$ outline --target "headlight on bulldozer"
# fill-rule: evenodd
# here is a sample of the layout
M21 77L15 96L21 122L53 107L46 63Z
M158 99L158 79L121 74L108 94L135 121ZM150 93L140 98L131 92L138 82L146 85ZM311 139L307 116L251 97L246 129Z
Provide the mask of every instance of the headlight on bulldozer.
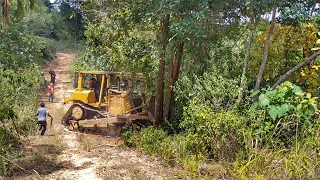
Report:
M65 93L65 98L70 98L71 96L71 94L69 93Z

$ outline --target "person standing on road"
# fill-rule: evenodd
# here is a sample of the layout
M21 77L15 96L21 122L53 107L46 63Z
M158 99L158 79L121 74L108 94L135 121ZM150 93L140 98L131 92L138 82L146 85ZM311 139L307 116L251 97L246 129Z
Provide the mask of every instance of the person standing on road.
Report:
M50 82L54 84L52 85L55 85L56 75L54 71L50 70L49 72L51 79L51 81Z
M49 113L47 109L46 110L45 105L42 101L40 104L40 108L38 109L36 114L37 118L37 123L39 126L39 131L41 131L41 135L43 136L47 128L47 123L46 118L47 114L51 119L51 123L50 123L52 126L53 118Z
M48 101L52 103L53 103L54 95L54 88L55 90L53 83L50 83L50 85L48 89Z

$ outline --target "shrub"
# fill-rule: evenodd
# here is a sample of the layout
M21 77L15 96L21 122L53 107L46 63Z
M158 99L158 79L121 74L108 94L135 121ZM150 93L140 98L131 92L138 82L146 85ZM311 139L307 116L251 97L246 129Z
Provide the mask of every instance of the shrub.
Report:
M136 146L151 154L160 156L167 162L171 164L180 163L194 175L198 175L199 171L198 165L207 163L207 158L227 165L234 176L240 178L254 178L277 179L290 177L296 179L306 178L313 179L319 176L319 142L320 122L318 117L317 98L308 93L304 92L297 86L289 82L286 82L274 90L264 90L255 93L251 96L259 95L258 101L249 108L250 102L245 102L244 109L240 109L236 101L238 95L236 81L211 73L200 78L195 76L194 84L188 78L182 78L175 89L177 99L182 101L184 105L182 109L183 113L182 117L179 121L167 123L178 123L179 133L171 134L159 128L150 127L139 131L131 131ZM222 174L227 174L222 167ZM188 92L184 89L189 86Z
M26 135L35 132L35 128L36 129L34 116L29 113L34 113L36 109L38 90L40 86L40 74L39 67L33 67L35 68L30 68L15 70L6 70L0 69L0 80L1 78L0 87L0 128L0 155L3 157L0 157L0 175L8 175L9 171L8 172L9 165L7 159L11 159L15 156L14 147L17 143L20 135Z
M147 127L149 128L142 129L142 130L139 137L139 147L140 147L145 151L150 154L155 154L155 152L160 152L161 148L162 148L161 145L162 139L163 141L166 136L166 134L163 130L152 127Z
M122 132L121 134L123 141L124 139L124 144L129 147L136 147L137 145L136 135L140 129L140 127L134 124L133 124L129 123L131 124L127 124L122 128Z
M54 42L55 44L54 40L46 39L48 38L39 37L35 37L38 41L38 45L40 50L42 54L42 58L48 60L52 60L54 57L56 53L56 48Z
M258 102L252 105L251 110L256 109L264 111L265 115L262 122L251 124L254 128L254 134L260 143L274 147L291 147L298 140L308 137L312 137L315 131L315 125L317 120L314 116L318 114L317 103L317 97L312 97L310 93L306 93L301 90L301 88L289 82L285 82L274 90L272 91L266 91L260 94Z
M185 76L178 80L174 88L175 98L175 104L173 112L173 119L169 122L175 130L170 130L174 132L178 130L178 132L182 131L180 124L184 117L185 117L190 115L185 113L186 108L189 108L190 113L192 114L192 108L196 108L196 106L201 105L202 110L206 109L206 112L211 111L219 111L223 110L226 111L234 108L234 103L237 98L237 92L238 88L237 81L232 79L226 78L220 75L216 72L206 73L201 77L195 76L191 79ZM206 106L202 107L203 103ZM201 112L200 108L198 111Z

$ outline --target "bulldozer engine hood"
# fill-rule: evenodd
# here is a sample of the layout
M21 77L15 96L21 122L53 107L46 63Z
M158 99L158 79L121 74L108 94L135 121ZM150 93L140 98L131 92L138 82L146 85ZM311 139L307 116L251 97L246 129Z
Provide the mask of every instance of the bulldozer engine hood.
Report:
M64 103L67 103L71 101L80 101L84 103L90 103L94 102L94 94L93 90L80 90L82 91L76 90L67 90L64 94Z

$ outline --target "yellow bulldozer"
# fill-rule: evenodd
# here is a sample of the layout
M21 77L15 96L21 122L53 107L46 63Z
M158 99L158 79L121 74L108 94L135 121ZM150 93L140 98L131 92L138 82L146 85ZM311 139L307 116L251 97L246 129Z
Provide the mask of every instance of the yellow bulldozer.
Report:
M62 123L70 129L90 132L94 132L114 136L120 136L121 128L125 123L130 122L149 121L153 118L144 100L144 94L141 82L142 78L143 78L141 74L137 74L133 75L115 72L103 71L81 71L75 73L74 80L74 89L66 91L64 95L64 103L72 102L71 107L67 110L62 119Z

